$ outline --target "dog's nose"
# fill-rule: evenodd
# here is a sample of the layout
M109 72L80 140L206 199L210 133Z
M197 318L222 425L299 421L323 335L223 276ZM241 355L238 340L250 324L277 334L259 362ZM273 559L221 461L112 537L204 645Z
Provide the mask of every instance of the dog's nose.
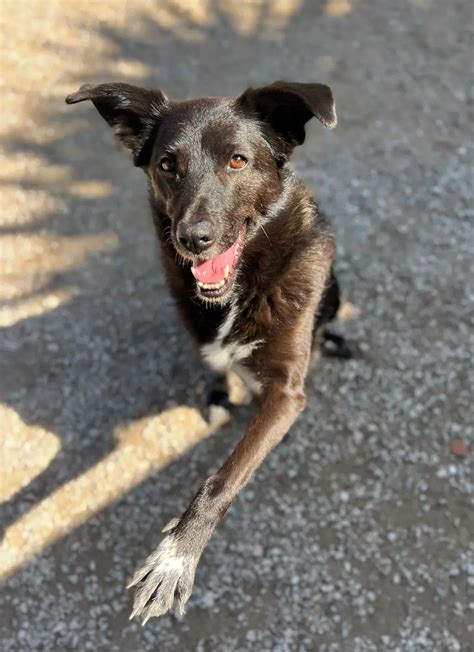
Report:
M212 223L208 220L201 220L201 221L194 223L181 222L178 226L177 235L179 243L190 252L197 255L201 253L210 247L214 242Z

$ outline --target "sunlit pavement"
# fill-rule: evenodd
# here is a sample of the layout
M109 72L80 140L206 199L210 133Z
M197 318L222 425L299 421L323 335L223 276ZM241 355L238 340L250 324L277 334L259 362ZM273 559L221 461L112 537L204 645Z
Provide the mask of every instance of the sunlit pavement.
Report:
M33 2L4 0L0 10L2 75L0 265L0 350L1 518L0 572L5 581L0 598L0 646L2 650L213 651L292 650L465 650L474 637L474 577L472 368L469 364L469 271L472 267L472 198L468 109L470 3L460 1L259 0L235 3L213 0ZM209 376L179 325L166 291L147 208L144 178L118 149L107 127L91 109L65 107L64 97L83 83L116 80L161 87L170 96L234 95L248 86L281 78L330 82L336 97L340 125L331 133L313 124L294 164L332 218L338 240L338 274L354 308L338 328L359 345L360 357L346 364L322 361L308 382L308 409L230 511L202 560L185 620L167 617L142 627L128 620L131 601L124 588L137 564L157 544L161 527L184 508L201 481L218 466L245 427L252 411L240 407L231 425L211 430L201 416ZM455 455L457 439L470 446L465 455Z

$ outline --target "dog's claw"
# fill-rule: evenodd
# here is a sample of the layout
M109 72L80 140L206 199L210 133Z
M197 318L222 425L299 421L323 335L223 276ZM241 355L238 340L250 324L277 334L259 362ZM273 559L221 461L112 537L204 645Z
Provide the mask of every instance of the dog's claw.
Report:
M161 533L165 533L173 529L180 523L181 519L182 518L174 517L162 528Z
M137 584L140 579L140 578L137 577L137 573L135 573L135 574L130 582L127 586L127 590L131 589L131 588Z
M146 616L143 619L141 623L141 625L143 628L151 617L151 613L149 611Z

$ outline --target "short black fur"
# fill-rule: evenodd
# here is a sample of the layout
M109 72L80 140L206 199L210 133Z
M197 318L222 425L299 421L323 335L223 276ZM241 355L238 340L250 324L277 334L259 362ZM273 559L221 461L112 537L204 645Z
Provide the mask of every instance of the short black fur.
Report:
M183 321L219 379L210 402L226 408L227 396L226 374L236 373L260 405L250 426L224 465L204 482L184 512L164 528L165 538L135 575L130 586L135 586L134 614L147 620L175 607L182 612L192 591L195 568L207 542L231 503L272 448L280 442L305 406L305 381L315 349L348 358L350 353L342 337L326 333L325 325L335 318L340 302L338 285L333 270L335 243L327 219L321 214L309 190L296 179L288 163L293 148L305 140L305 123L314 116L326 127L336 126L335 104L331 89L325 85L281 82L250 90L235 98L204 98L183 102L169 101L160 90L143 89L124 84L85 85L66 99L69 104L90 100L147 175L151 209L170 290Z

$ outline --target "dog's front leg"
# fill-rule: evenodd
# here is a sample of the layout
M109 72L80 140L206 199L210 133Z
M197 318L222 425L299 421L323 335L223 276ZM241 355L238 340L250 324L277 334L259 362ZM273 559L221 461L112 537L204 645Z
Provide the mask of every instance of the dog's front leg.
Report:
M246 433L219 471L206 480L180 519L170 523L166 529L169 533L156 550L136 573L130 586L136 586L132 616L140 615L145 623L151 616L160 616L172 608L175 603L179 613L184 612L184 607L191 594L196 566L207 542L234 498L249 480L253 473L273 447L278 444L289 429L304 406L304 373L291 373L281 369L276 380L271 381L264 392L259 410ZM307 362L303 361L297 368L305 370Z

